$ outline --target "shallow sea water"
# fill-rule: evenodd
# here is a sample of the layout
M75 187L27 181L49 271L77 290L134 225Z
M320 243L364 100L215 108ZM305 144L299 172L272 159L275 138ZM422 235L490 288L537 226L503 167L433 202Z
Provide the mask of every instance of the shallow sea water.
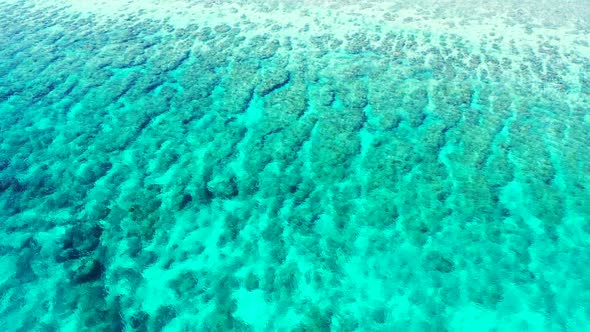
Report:
M587 331L590 321L590 18L590 5L581 0L555 5L545 2L407 2L289 1L96 1L86 7L74 2L0 0L0 289L0 330L12 331Z

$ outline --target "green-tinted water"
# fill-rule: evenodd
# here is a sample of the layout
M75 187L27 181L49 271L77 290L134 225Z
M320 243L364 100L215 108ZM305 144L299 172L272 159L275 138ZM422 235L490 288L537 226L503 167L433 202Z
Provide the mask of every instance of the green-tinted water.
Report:
M515 7L504 24L520 24L524 35L461 33L411 24L420 18L394 20L398 12L373 10L380 19L372 26L334 19L354 5L322 7L284 2L234 5L225 2L191 5L245 16L239 23L223 15L214 22L194 16L185 26L149 16L151 2L130 1L128 7L148 8L109 16L96 8L97 14L35 1L0 1L0 329L7 331L445 331L585 331L590 323L590 86L590 49L583 37L590 31L588 21L578 18L576 28L564 35L553 20L543 27L518 21L527 12ZM281 16L300 12L311 23L282 22ZM419 11L427 23L441 14L434 9L431 17ZM321 11L333 14L314 18Z

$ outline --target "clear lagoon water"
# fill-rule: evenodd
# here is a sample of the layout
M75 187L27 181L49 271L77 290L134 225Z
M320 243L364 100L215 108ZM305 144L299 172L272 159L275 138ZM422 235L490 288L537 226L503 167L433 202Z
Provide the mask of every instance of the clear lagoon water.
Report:
M0 0L0 331L589 331L590 323L590 5L589 1L366 1L106 1Z

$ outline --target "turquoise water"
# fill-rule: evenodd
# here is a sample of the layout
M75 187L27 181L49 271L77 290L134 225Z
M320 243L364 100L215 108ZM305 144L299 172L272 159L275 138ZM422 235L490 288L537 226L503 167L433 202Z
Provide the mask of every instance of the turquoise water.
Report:
M248 31L246 22L199 22L180 28L168 21L149 18L140 9L136 15L76 14L59 6L38 8L35 1L0 1L0 328L4 331L575 331L587 331L590 322L590 52L584 38L590 30L587 20L578 20L575 47L564 47L568 35L540 33L526 25L527 39L499 34L474 38L440 30L388 26L389 12L377 32L359 24L343 37L331 30L301 30L298 38L269 23ZM279 5L271 15L289 10ZM221 8L224 2L212 3L207 8Z

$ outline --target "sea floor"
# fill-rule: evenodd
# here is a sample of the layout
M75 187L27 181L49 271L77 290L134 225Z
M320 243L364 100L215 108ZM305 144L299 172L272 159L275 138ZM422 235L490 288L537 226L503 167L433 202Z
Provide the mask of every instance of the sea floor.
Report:
M0 269L0 331L587 331L590 323L590 4L586 1L326 1L138 0L82 1L0 0Z

